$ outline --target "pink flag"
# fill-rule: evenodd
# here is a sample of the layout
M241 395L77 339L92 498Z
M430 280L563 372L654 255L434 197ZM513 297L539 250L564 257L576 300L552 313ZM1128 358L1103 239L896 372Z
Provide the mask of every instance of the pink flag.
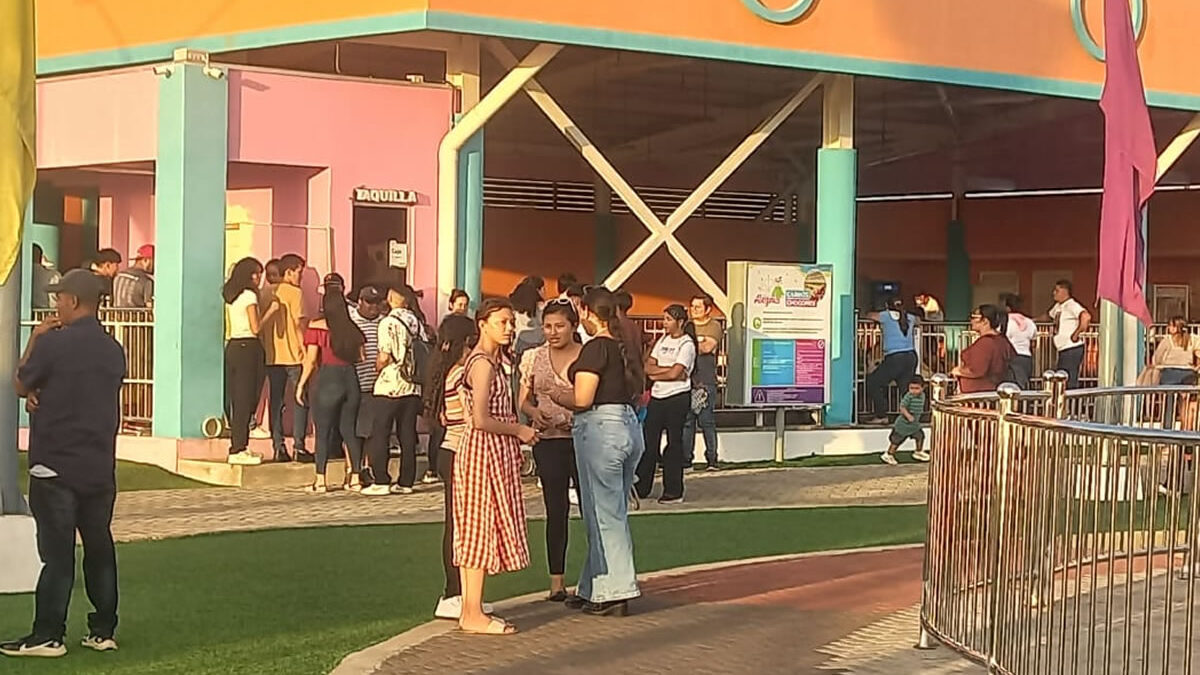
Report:
M1144 241L1141 225L1142 209L1154 191L1157 157L1152 127L1139 66L1136 43L1128 0L1104 0L1105 82L1100 104L1105 116L1105 160L1099 242L1098 298L1111 301L1149 326L1152 321L1145 294Z

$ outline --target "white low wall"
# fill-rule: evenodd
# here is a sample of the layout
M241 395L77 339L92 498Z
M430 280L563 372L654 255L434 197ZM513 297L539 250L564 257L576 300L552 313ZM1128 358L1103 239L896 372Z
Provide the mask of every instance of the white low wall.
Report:
M32 592L35 588L42 564L36 548L36 526L33 518L28 516L6 515L0 517L0 594Z
M789 430L785 432L784 453L785 459L794 459L818 455L846 455L877 454L887 449L891 428L872 428L868 429L819 429ZM718 454L721 461L737 463L774 460L775 429L724 431L718 433ZM704 463L704 442L701 435L697 434L693 463ZM911 449L913 443L907 442L905 449ZM930 432L926 428L927 440Z

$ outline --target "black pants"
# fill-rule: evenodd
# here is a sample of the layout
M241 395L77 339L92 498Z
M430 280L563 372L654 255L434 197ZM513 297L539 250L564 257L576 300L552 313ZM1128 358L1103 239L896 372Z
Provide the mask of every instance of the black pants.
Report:
M356 434L356 427L361 395L355 367L351 365L321 366L313 398L313 409L316 431L316 473L324 476L329 458L340 454L341 444L345 443L349 451L351 465L348 470L359 473L362 463L362 444Z
M251 419L257 407L262 390L265 376L265 353L259 340L255 338L238 338L229 340L225 347L226 383L231 409L230 417L231 453L245 451L248 446Z
M401 449L400 475L396 484L405 487L412 487L416 478L417 419L421 409L421 396L411 395L398 398L373 397L372 430L367 442L374 484L387 484L391 482L388 465L389 461L389 442L392 429L396 427Z
M445 577L445 585L443 597L447 598L461 596L461 583L458 567L454 565L453 550L454 523L453 514L453 473L455 457L455 453L445 449L430 445L430 451L436 453L438 471L444 486L444 522L442 548L442 559Z
M893 382L903 387L907 385L915 373L917 366L917 354L913 351L905 351L890 354L885 356L876 369L867 375L866 382L867 389L872 402L873 414L878 417L882 417L888 414L889 410L888 401L888 388Z
M446 429L436 420L426 420L429 425L429 430L427 442L427 456L428 460L427 473L441 475L440 466L440 452L446 436Z
M1066 388L1070 389L1075 389L1079 387L1080 377L1080 371L1085 353L1085 346L1082 345L1058 351L1056 369L1065 371L1068 376Z
M1008 376L1010 381L1017 385L1023 390L1028 390L1033 369L1033 361L1032 356L1020 355L1018 354L1013 356L1009 366L1009 372Z
M683 430L690 409L691 393L687 391L664 399L650 398L643 427L645 450L637 468L637 480L635 488L640 498L648 498L653 488L655 470L661 458L663 469L663 498L678 498L683 496L684 484ZM660 451L663 431L667 434L666 448Z
M84 553L83 569L87 596L96 611L87 615L90 634L105 637L113 637L117 624L118 587L115 549L111 531L111 524L115 499L115 488L96 492L81 492L66 485L58 478L44 479L32 478L30 482L29 501L37 527L37 542L39 554L44 564L36 587L36 614L32 634L39 638L62 640L65 636L67 615L74 582L76 531L80 534Z
M568 528L570 504L569 493L572 483L579 484L573 442L572 438L553 438L542 440L534 446L533 451L542 488L543 500L546 512L546 542L549 571L551 575L564 575L568 538Z

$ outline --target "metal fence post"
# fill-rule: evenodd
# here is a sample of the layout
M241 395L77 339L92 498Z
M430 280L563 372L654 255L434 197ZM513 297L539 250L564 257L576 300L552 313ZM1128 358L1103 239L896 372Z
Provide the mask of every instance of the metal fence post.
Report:
M1018 386L1011 383L1004 383L996 390L999 396L998 407L999 417L995 458L996 462L989 517L994 536L988 536L990 546L986 579L990 579L988 590L988 648L989 672L999 665L996 657L1001 643L1002 590L1004 582L1001 571L1001 561L1007 541L1006 536L1008 508L1009 468L1015 445L1014 423L1010 420L1021 392Z
M1045 413L1047 417L1059 419L1065 418L1066 406L1065 395L1068 376L1065 371L1052 371L1048 370L1043 373L1043 390L1050 395L1046 405Z
M931 459L927 483L927 519L926 532L931 532L938 517L937 510L934 476L940 463L941 449L936 446L942 416L937 405L945 400L950 380L946 374L938 373L931 378L932 399L931 412L930 447ZM925 615L926 590L930 581L929 575L931 550L927 544L924 553L924 562L922 566L922 602L921 617ZM925 626L923 620L919 620L919 634L917 643L913 648L926 650L936 648L936 642Z

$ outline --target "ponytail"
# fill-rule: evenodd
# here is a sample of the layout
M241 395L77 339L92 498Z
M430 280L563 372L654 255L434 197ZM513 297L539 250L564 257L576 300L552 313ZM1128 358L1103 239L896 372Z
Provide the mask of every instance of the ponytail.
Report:
M626 345L626 339L614 295L611 291L601 285L586 289L581 304L588 308L598 319L606 324L619 348L627 390L636 398L641 395L645 388L645 377L643 365L639 355L629 355Z

